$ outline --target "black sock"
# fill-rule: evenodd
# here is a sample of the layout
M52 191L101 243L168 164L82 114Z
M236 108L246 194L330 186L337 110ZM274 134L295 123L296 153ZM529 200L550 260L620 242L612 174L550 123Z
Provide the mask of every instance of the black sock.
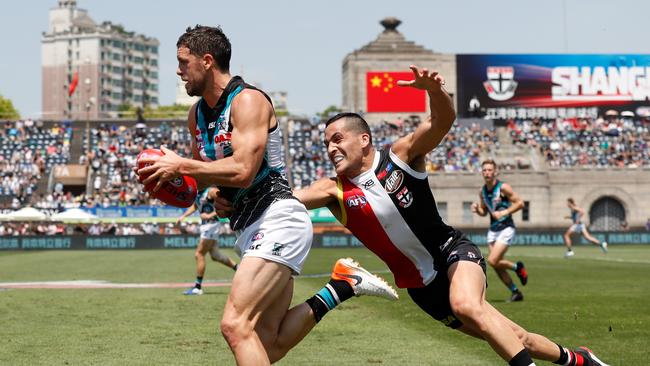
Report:
M560 358L553 363L560 365L567 366L575 366L589 364L585 363L585 359L580 355L578 355L573 351L562 346L557 344L560 350Z
M345 281L332 279L319 291L305 302L312 308L316 322L319 322L326 313L331 310L344 301L355 295L351 285Z
M201 289L202 285L202 283L203 277L198 277L197 275L194 287L200 289Z
M335 291L340 301L338 302L340 303L354 296L354 291L351 285L347 281L330 279L328 283Z
M535 365L530 355L526 349L523 349L509 361L509 365L512 366L528 366Z
M555 344L559 347L560 353L560 358L556 361L553 363L560 365L564 365L567 363L569 355L568 354L566 349L565 351L565 348L558 344Z

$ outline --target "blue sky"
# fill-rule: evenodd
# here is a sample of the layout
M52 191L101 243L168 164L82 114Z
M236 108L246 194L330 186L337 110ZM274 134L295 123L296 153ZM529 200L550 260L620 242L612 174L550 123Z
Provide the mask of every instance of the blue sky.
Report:
M437 52L449 53L650 53L647 18L650 13L650 1L638 0L548 0L542 1L502 0L492 1L470 0L389 1L385 0L273 1L251 0L224 1L120 0L77 0L78 7L86 9L96 22L108 20L121 24L127 29L157 38L160 42L160 104L172 104L175 96L175 41L187 26L196 24L221 25L233 44L232 72L238 74L270 91L283 90L288 92L288 107L293 112L309 115L322 110L330 104L341 104L341 63L346 54L374 40L382 29L378 21L387 16L396 16L404 23L398 28L408 39ZM57 0L3 1L0 16L0 32L3 52L0 58L0 94L12 100L23 116L38 116L41 110L41 63L40 45L41 33L48 28L48 10L57 6Z

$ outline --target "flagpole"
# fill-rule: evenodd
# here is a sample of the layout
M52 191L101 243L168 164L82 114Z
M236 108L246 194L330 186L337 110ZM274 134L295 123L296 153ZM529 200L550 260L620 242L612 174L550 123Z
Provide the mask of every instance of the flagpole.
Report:
M563 8L563 22L564 26L563 28L564 32L563 36L564 42L564 50L565 54L568 54L568 33L567 12L567 0L562 0Z

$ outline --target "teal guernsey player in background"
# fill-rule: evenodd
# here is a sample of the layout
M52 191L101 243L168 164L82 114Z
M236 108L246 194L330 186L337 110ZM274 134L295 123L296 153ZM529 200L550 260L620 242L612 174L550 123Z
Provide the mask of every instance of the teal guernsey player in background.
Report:
M219 262L236 271L237 264L230 258L221 253L218 242L220 231L223 225L219 220L212 201L208 196L209 189L205 189L199 192L193 205L191 206L178 218L176 223L179 224L187 217L191 215L198 210L200 214L201 221L199 242L195 252L196 268L196 280L193 287L184 292L185 295L203 295L202 284L205 273L205 255L209 253L213 261Z
M519 278L522 285L526 285L528 277L524 264L520 261L514 263L503 258L514 238L516 230L512 214L520 210L524 205L522 200L514 191L510 185L497 179L497 164L492 160L487 160L482 163L482 176L485 182L479 193L479 203L472 203L472 211L481 216L490 215L490 227L488 231L487 238L489 249L489 254L487 261L494 269L503 283L512 291L510 301L523 301L523 294L514 283L507 270L513 270Z
M574 198L567 198L567 205L571 211L569 216L564 217L572 220L572 225L567 230L564 235L564 241L567 248L565 255L567 258L575 255L572 248L571 234L576 233L581 235L591 243L600 247L604 254L608 252L608 243L605 241L601 242L590 234L582 220L582 218L585 214L584 210L576 204Z

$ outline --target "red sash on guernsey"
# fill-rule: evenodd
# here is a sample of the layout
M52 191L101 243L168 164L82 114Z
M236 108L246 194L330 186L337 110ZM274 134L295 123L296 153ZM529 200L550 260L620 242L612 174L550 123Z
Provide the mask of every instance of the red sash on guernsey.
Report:
M417 288L425 286L423 277L414 262L400 250L390 238L384 227L378 218L363 190L344 176L337 176L339 206L341 207L341 223L347 228L369 249L383 260L388 266L395 278L396 285L401 288ZM387 204L393 204L390 200Z

